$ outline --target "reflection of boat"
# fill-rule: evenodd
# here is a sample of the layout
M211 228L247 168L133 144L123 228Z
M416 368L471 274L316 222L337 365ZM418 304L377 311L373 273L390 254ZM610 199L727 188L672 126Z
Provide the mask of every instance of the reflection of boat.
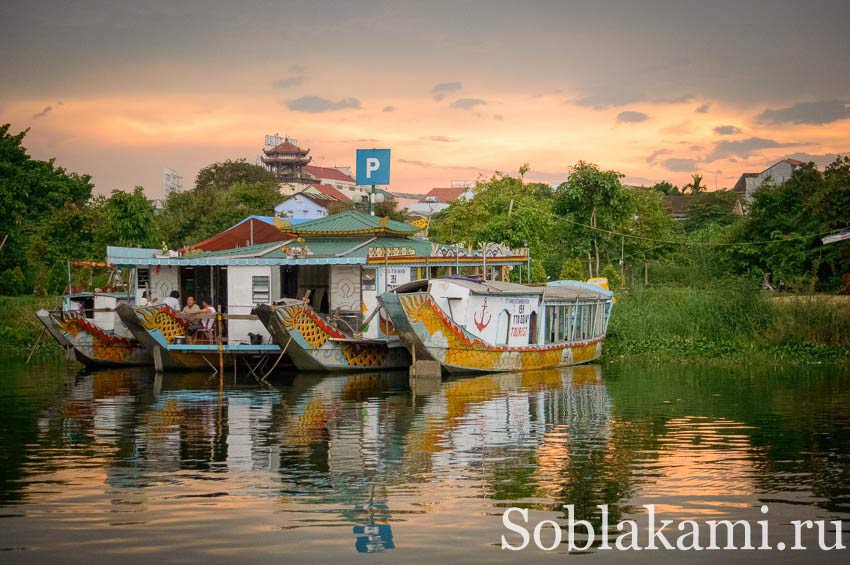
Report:
M152 363L150 352L132 336L118 318L114 310L117 305L130 300L128 296L115 293L78 293L66 297L66 309L59 311L39 310L36 315L56 341L65 349L68 359L75 358L88 367L108 366L143 365Z
M198 369L218 366L219 345L215 343L178 343L178 337L184 337L188 332L189 323L166 305L159 305L135 308L122 304L117 307L116 311L123 322L136 339L151 351L155 367L159 372L168 369ZM241 358L259 361L262 356L279 356L280 348L274 344L224 343L222 347L225 361L229 366Z
M387 336L372 338L356 338L328 324L308 305L302 301L288 300L279 306L257 305L255 312L279 346L283 348L299 370L306 371L351 371L406 368L410 365L410 356L397 336Z
M417 360L434 360L449 372L494 372L527 370L583 363L597 359L600 355L612 304L612 293L598 286L574 281L557 281L544 287L532 287L496 281L473 282L465 279L429 279L402 285L394 291L383 294L380 298L403 342Z

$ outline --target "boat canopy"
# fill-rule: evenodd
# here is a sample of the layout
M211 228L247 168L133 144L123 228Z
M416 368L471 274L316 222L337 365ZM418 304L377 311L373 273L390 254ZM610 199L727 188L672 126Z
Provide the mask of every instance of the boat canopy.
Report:
M478 282L462 278L446 278L439 281L450 283L468 289L472 294L485 295L543 295L544 302L573 301L582 299L597 300L608 299L614 294L598 286L577 281L555 281L545 286L528 286L515 283L498 281L482 281ZM400 294L427 291L429 284L429 279L422 279L398 286L395 290Z

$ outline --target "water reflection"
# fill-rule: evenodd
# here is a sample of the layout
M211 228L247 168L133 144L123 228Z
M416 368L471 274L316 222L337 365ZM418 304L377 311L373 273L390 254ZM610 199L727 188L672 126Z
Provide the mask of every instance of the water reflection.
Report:
M149 558L160 553L223 558L286 554L294 559L389 551L395 556L498 556L502 509L518 505L555 517L563 517L563 504L573 504L579 517L599 521L598 504L608 504L612 523L639 511L639 505L651 503L678 519L744 516L763 501L795 518L845 516L850 507L850 381L840 368L798 368L762 371L683 367L608 367L590 366L515 374L452 379L412 390L404 373L320 377L309 375L282 377L268 386L246 376L223 386L203 373L156 378L145 369L73 374L58 365L27 369L8 363L0 375L0 503L4 517L0 548L107 558L129 552Z

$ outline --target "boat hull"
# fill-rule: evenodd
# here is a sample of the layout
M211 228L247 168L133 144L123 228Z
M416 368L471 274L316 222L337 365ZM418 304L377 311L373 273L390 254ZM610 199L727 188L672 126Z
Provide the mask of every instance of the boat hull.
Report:
M276 306L258 305L255 312L279 346L284 350L299 370L328 372L345 371L370 371L409 368L411 361L407 350L397 338L389 338L385 340L354 340L322 321L311 308L300 303Z
M36 315L54 338L66 352L66 358L73 358L89 368L151 365L153 361L151 353L145 346L134 339L125 338L106 333L82 315L68 312L50 312L41 309Z
M591 362L599 358L602 352L602 338L581 342L523 346L495 346L486 343L446 317L440 308L424 293L399 294L391 292L382 295L380 299L402 341L416 360L432 360L438 362L442 369L450 373L463 373L478 372L485 373L522 371L573 365Z
M217 369L219 365L219 349L217 344L177 344L175 337L186 333L189 324L177 317L171 309L162 305L139 308L133 308L127 305L120 305L115 309L122 321L139 342L149 349L153 358L153 363L157 371L177 370ZM280 348L276 345L224 344L222 348L224 365L231 366L240 358L245 358L249 361L267 356L279 356Z

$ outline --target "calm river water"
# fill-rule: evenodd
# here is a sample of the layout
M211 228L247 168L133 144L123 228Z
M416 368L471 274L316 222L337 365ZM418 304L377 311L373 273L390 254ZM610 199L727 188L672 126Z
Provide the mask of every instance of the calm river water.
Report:
M203 374L155 376L151 370L116 370L84 374L59 362L43 361L25 369L20 361L0 362L0 561L253 562L525 561L563 559L585 563L633 559L649 562L712 561L848 562L850 550L700 552L590 550L568 555L565 546L548 553L531 546L520 553L500 550L501 535L518 544L520 537L502 527L502 512L512 506L530 509L531 525L544 518L566 523L565 504L575 504L576 514L599 526L599 504L609 504L609 523L630 518L645 526L648 503L669 520L770 520L770 540L793 542L792 520L845 520L844 540L850 546L850 369L827 366L749 369L708 367L609 365L417 383L413 391L405 373L339 376L277 376L267 386L248 376L228 377L220 394L218 380ZM804 534L806 544L816 548L817 534ZM553 529L545 529L544 541L552 540Z

